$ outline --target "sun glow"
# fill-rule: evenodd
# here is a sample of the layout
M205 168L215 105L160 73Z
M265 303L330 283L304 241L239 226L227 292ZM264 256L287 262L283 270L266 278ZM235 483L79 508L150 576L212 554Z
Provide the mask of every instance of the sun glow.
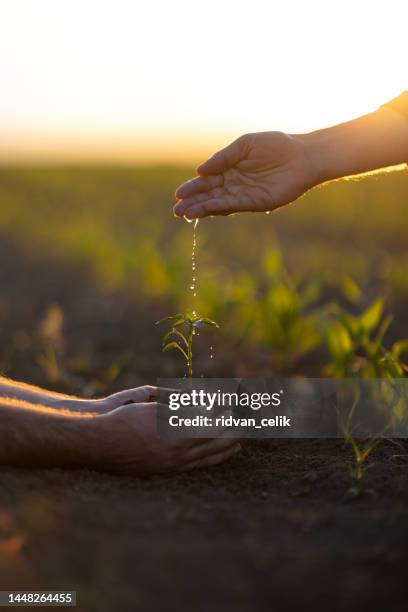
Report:
M120 0L59 0L13 0L2 4L0 48L0 156L3 161L34 159L160 160L171 161L197 160L207 152L243 132L273 129L300 132L346 120L369 111L406 88L406 1L345 0L336 2L290 0L286 2L211 0L202 3L186 0L139 2Z

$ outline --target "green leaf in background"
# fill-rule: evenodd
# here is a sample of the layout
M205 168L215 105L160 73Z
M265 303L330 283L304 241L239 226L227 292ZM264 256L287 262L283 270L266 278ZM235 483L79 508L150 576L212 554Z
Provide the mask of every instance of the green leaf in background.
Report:
M348 313L344 311L338 311L335 315L338 321L347 332L352 339L358 336L360 331L361 325L359 321L354 317Z
M339 286L344 296L352 303L356 304L361 301L363 296L361 291L359 287L352 277L345 275L340 281Z
M309 282L303 289L301 293L301 299L302 307L304 308L314 304L319 298L321 294L321 288L319 282Z
M375 337L375 341L374 341L377 347L378 348L381 344L386 333L394 317L390 314L388 314L381 323L379 327L378 331Z
M360 318L360 323L363 329L367 332L372 331L378 324L381 318L383 311L384 306L384 302L383 298L378 298L363 312Z
M404 340L400 340L394 343L391 349L391 353L394 358L399 359L403 353L408 352L408 339Z
M282 271L282 257L280 252L277 248L269 251L265 257L264 264L265 270L267 274L271 276L275 276Z

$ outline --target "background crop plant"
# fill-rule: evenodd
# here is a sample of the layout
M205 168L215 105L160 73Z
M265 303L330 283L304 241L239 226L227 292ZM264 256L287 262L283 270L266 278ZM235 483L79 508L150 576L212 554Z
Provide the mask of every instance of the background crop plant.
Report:
M197 330L205 325L219 328L217 323L210 319L193 313L172 315L164 318L155 323L159 324L167 322L171 325L171 329L163 336L162 343L162 348L163 352L170 350L178 350L183 356L186 363L188 376L193 377L193 339Z
M384 300L380 298L373 301L371 305L358 315L353 314L335 304L328 307L329 321L326 330L326 339L330 360L324 371L327 375L347 379L356 379L353 397L350 401L351 405L346 421L340 422L345 442L350 445L353 453L353 465L350 470L352 481L352 485L347 492L346 498L354 499L366 494L373 494L372 490L365 489L364 478L367 470L374 465L370 459L373 451L392 429L393 425L406 419L407 398L403 388L394 380L404 378L408 370L406 365L402 360L402 354L408 350L408 340L398 340L389 349L384 346L384 337L392 321L392 315L384 315ZM353 431L352 422L356 422L356 415L361 401L360 386L357 379L372 379L369 387L364 387L370 394L371 401L386 411L387 423L379 436L359 440Z
M313 310L320 296L320 285L315 281L303 282L288 272L282 263L281 254L277 248L269 251L264 261L263 272L263 278L252 288L253 299L242 306L240 310L241 318L236 324L247 329L251 337L251 342L265 346L270 351L274 368L280 372L289 372L299 359L323 342L318 323L319 319L317 310Z
M382 298L378 298L365 310L359 315L354 315L337 305L331 305L328 311L329 315L326 331L326 338L330 359L325 369L326 375L342 378L358 377L363 378L403 378L408 369L401 359L402 354L408 350L408 340L401 340L394 343L390 349L385 348L382 341L392 321L392 315L384 315L384 302Z
M374 491L371 489L367 489L364 483L364 478L365 474L369 468L373 467L374 463L369 460L372 452L380 442L382 440L378 438L371 438L363 442L359 441L348 431L344 429L344 436L345 440L351 447L353 451L354 461L353 465L350 469L350 473L352 478L352 486L347 490L346 497L349 499L355 499L364 495L373 495Z

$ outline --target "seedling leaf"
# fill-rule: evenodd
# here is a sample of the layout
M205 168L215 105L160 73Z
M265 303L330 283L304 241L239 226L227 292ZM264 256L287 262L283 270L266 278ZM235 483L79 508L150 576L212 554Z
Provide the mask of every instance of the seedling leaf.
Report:
M211 326L215 326L213 327L219 328L219 325L215 322L212 320L208 318L201 318L200 321L205 324Z
M181 338L181 339L186 346L187 348L188 344L188 343L186 338L182 332L175 328L173 328L165 334L162 340L162 345L166 344L169 339L176 335Z
M167 344L163 347L162 352L167 352L167 351L172 349L179 350L184 356L186 360L188 360L188 356L187 354L181 346L175 341L174 341Z
M184 315L182 314L175 314L177 315L168 316L156 321L155 325L161 324L161 323L173 321L174 322L180 323L184 322Z

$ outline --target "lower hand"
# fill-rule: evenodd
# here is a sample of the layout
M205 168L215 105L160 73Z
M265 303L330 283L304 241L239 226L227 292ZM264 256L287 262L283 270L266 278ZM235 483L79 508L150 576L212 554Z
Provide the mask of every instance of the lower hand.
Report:
M72 399L61 401L63 407L73 411L90 412L100 414L104 414L130 403L135 404L151 402L155 400L158 391L157 387L147 385L126 390L115 393L103 399L89 400L82 400Z
M107 472L138 476L144 476L163 473L188 471L196 468L207 467L219 464L233 456L242 448L236 439L227 438L207 439L169 439L159 437L157 431L158 403L139 403L134 405L127 405L90 420L90 424L98 434L91 460L91 467Z
M127 404L135 404L152 402L156 399L158 391L157 387L147 385L146 385L135 388L121 391L111 395L104 399L98 401L101 407L100 412L105 413L116 409Z
M293 201L318 182L313 161L307 146L307 138L276 132L261 132L242 136L225 148L217 152L197 169L199 176L181 185L176 192L176 196L179 200L174 207L174 215L191 219L214 215L226 215L243 211L260 212L272 211Z

